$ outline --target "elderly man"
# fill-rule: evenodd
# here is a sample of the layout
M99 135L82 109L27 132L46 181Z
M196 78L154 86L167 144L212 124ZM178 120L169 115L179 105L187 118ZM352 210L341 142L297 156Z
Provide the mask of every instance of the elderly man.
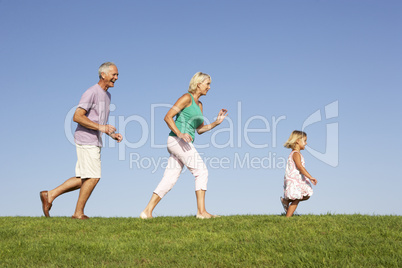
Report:
M74 136L77 153L76 176L69 179L59 186L50 191L40 191L40 197L44 214L46 217L50 217L49 213L54 199L63 194L75 190L80 189L78 200L75 211L72 217L74 219L90 219L84 213L84 207L91 194L101 177L101 161L100 156L102 144L102 133L105 133L118 142L122 141L122 135L116 132L116 127L107 124L109 113L109 107L111 99L111 95L108 91L109 87L114 87L114 84L118 78L118 70L115 64L111 62L105 62L99 68L99 82L90 88L83 94L73 117L74 122L78 123Z

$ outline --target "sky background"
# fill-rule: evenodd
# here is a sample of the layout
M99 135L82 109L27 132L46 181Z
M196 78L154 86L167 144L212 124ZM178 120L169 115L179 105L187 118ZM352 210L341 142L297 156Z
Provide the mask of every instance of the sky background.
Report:
M110 121L124 136L124 142L118 145L106 136L102 153L102 178L88 202L84 213L91 217L137 217L145 207L162 176L167 158L166 142L169 131L163 119L170 106L187 90L190 79L198 70L212 75L211 89L203 99L205 121L212 121L222 107L229 111L229 117L217 128L195 138L195 144L207 163L209 176L206 206L210 213L222 215L249 214L281 214L283 210L278 198L283 194L283 179L285 163L290 151L282 146L293 130L304 128L308 135L309 150L302 151L307 169L318 181L311 199L300 204L297 210L300 214L337 214L402 215L401 200L402 177L399 171L402 161L401 153L398 149L402 127L400 110L402 97L402 1L345 0L331 1L318 0L292 1L223 1L99 1L0 1L0 78L3 103L0 107L2 128L1 139L0 216L43 216L38 192L53 189L75 174L76 152L71 136L76 126L70 119L84 91L98 82L97 68L105 61L115 61L121 75L114 88L108 89L112 96ZM154 210L154 216L186 216L197 214L193 175L186 169L175 186ZM59 197L53 203L51 216L72 216L78 196L76 191Z

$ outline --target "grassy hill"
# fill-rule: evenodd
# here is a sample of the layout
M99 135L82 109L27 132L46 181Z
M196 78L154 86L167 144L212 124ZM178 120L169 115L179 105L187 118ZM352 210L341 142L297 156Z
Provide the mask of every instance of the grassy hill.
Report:
M150 220L142 220L138 218L92 218L87 221L73 220L66 217L42 218L34 217L0 217L0 267L131 267L135 266L154 267L316 267L402 267L402 216L330 215L310 215L296 216L290 219L277 215L253 215L251 216L230 216L206 220L201 220L194 217L161 217Z

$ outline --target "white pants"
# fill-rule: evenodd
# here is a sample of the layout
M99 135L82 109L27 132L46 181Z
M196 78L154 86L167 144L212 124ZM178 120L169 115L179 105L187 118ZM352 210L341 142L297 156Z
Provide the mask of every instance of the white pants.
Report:
M181 139L175 136L168 136L167 148L170 155L166 169L163 177L161 181L153 193L157 194L157 195L162 198L171 190L177 181L182 171L184 164L188 169L195 177L195 191L202 190L207 190L208 172L207 168L201 157L197 151L192 143L186 143Z

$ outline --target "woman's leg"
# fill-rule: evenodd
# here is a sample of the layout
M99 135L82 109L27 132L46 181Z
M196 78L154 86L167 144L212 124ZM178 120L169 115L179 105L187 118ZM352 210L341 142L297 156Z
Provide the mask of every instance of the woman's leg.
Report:
M195 176L195 191L197 202L197 218L210 218L215 216L210 214L206 211L205 204L205 197L207 188L208 176L208 170L206 166L198 152L194 147L191 151L191 156L187 158L182 160L191 173Z
M148 204L139 217L144 218L152 218L152 212L156 206L160 201L173 187L177 181L183 168L183 164L173 155L171 155L168 160L168 164L165 170L164 176L156 188Z
M205 204L205 196L207 188L208 176L208 170L203 160L195 148L193 144L183 142L182 140L178 140L178 146L172 146L169 151L178 158L181 163L183 163L194 176L195 178L195 190L197 201L197 217L202 218L210 218L214 216L210 214L206 211Z
M205 204L205 197L206 191L204 190L197 190L199 191L195 191L197 200L197 217L200 218L208 218L215 217L217 216L212 215L206 211Z
M154 193L158 195L162 199L173 187L176 183L183 169L183 164L176 156L172 155L171 154L168 160L168 164L166 168L162 179L154 191Z
M141 214L140 217L144 219L151 218L152 218L152 213L154 209L161 199L157 194L153 193L153 194L148 204Z

